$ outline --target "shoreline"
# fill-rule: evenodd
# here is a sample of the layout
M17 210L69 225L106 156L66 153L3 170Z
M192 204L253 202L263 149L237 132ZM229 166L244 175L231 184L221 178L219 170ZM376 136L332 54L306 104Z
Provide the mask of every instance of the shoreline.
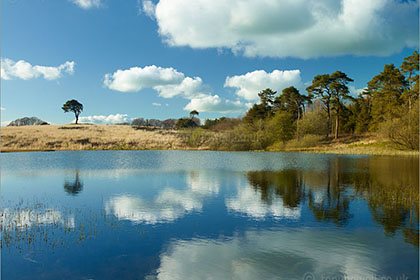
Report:
M11 153L20 153L43 152L58 152L62 151L66 152L75 151L201 151L224 152L252 152L256 153L260 152L275 153L291 153L314 154L320 154L343 155L356 155L379 156L394 156L415 157L419 157L419 151L411 151L389 150L379 150L375 151L367 150L352 150L322 149L322 147L316 147L311 149L289 150L259 150L237 151L220 150L216 150L201 148L190 148L168 149L158 149L160 148L152 149L61 149L57 150L45 149L31 149L9 150L4 151L0 149L0 152L4 154Z
M12 127L1 127L1 153L42 152L67 151L87 151L130 150L134 151L143 150L177 150L200 151L235 151L239 152L242 150L234 150L213 148L204 141L192 146L189 142L193 132L188 131L159 129L147 130L140 130L124 125L102 125L82 124L77 126L71 125L26 126ZM419 151L411 150L400 150L393 147L384 140L372 135L361 135L357 136L343 136L336 140L329 138L311 147L289 147L275 146L269 147L264 150L245 150L241 152L280 152L349 155L419 156ZM207 131L207 135L219 137L217 132Z

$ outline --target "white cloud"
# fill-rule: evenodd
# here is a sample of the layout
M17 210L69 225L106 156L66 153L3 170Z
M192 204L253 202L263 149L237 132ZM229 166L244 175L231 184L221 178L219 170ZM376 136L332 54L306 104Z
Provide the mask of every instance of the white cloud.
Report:
M156 90L162 98L171 98L177 96L181 96L185 98L189 98L201 95L206 88L202 85L202 79L198 77L191 78L186 76L182 73L173 68L163 68L153 65L142 67L135 67L125 70L118 70L112 74L105 74L104 84L110 89L122 92L137 92L145 88L151 88Z
M368 88L364 87L366 88L362 88L358 89L353 86L350 85L349 88L350 94L355 97L356 97L365 90Z
M153 102L152 105L155 106L160 107L163 105L160 103Z
M238 101L233 101L221 99L218 95L214 95L210 94L210 88L203 84L201 77L187 77L182 73L173 68L164 68L153 65L142 67L135 67L125 70L118 70L111 74L106 74L104 80L104 85L110 89L122 92L137 92L145 88L151 88L157 91L159 95L164 98L182 97L191 101L184 107L184 110L197 110L200 112L218 112L222 113L241 112L246 110L249 106Z
M80 122L85 122L101 124L114 124L119 123L130 122L133 118L130 117L126 114L118 114L112 115L112 114L107 116L103 115L85 116L78 117Z
M195 78L185 77L180 84L172 84L155 86L154 89L158 91L160 96L167 98L171 98L177 96L182 96L188 99L203 96L205 91L210 89L203 85L201 77L193 77Z
M70 0L70 1L78 6L83 9L97 8L101 6L101 0Z
M207 95L191 99L189 103L184 107L184 110L189 111L196 110L199 112L213 112L226 113L243 112L247 110L250 106L249 104L244 104L238 100L236 101L232 101L220 98L218 95Z
M297 88L302 88L302 83L300 74L300 70L287 70L285 71L275 70L270 73L268 73L263 70L257 70L255 71L246 73L245 75L240 75L231 77L227 77L225 83L224 87L231 87L238 88L236 93L238 96L250 101L255 101L259 99L258 94L260 91L269 88L280 93L285 88L290 86L294 86Z
M27 80L40 77L41 76L45 79L49 80L53 80L57 79L61 77L63 72L70 74L74 74L74 68L75 62L73 61L70 62L68 61L56 67L46 66L32 65L24 60L20 60L16 62L10 59L1 59L1 78L5 80L10 80L16 78Z
M388 55L399 51L406 46L411 47L418 47L418 1L382 0L294 0L230 0L161 0L154 6L149 0L142 3L147 6L148 15L154 15L157 22L160 34L170 46L189 46L193 48L226 48L246 56L294 57L305 58L351 54L358 55Z
M0 107L0 111L3 111L7 109L3 107Z
M154 3L152 1L148 0L144 0L142 4L142 11L149 17L153 19L154 19L155 11L156 7Z

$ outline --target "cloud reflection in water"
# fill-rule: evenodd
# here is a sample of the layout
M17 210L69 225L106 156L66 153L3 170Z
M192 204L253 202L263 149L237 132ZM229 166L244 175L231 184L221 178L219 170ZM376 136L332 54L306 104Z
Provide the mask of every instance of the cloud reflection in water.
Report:
M240 213L255 219L260 220L270 216L277 218L299 219L301 214L301 210L300 206L293 208L285 206L282 198L274 193L270 194L270 203L265 202L261 199L262 195L260 190L256 190L247 185L243 186L238 186L237 193L235 197L226 199L225 203L227 208L232 211Z
M137 223L155 224L160 223L171 222L185 215L194 211L201 211L203 206L203 202L207 197L218 194L220 184L209 174L205 172L191 172L186 179L188 187L182 190L168 187L163 189L154 199L144 199L138 196L126 194L115 196L105 203L105 210L107 214L114 214L119 220L128 220Z
M160 256L160 265L155 274L148 275L147 279L303 279L305 273L310 272L318 279L325 277L341 277L345 276L355 279L367 279L375 274L379 275L391 273L387 268L387 263L394 263L394 256L379 252L389 250L381 245L385 237L377 238L376 234L360 231L356 232L351 235L332 231L319 231L311 229L305 229L294 231L248 231L241 235L226 239L195 239L187 241L183 240L173 241L165 252Z

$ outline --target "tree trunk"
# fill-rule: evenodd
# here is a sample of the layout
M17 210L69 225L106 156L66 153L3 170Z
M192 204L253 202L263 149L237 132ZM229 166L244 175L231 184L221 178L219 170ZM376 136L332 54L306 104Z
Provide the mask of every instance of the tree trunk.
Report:
M339 131L339 111L337 108L336 113L336 120L335 135L335 139L338 139Z
M79 115L75 114L76 120L75 124L78 124L78 116Z
M412 106L412 102L411 97L413 88L412 84L413 82L411 78L411 73L410 71L408 79L409 83L409 113L411 112Z
M412 103L411 92L411 88L410 91L408 98L410 99L408 99L409 107L409 113L411 113L412 107Z
M328 114L327 127L326 137L327 139L330 132L330 129L331 117L329 104L327 104L327 116Z

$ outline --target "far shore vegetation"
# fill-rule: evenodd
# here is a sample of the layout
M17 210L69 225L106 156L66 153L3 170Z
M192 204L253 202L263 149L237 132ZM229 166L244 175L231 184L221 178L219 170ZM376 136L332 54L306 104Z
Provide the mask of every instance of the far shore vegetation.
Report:
M291 85L280 93L268 88L259 92L260 102L252 106L242 118L230 118L206 119L203 125L198 118L199 112L192 110L189 117L178 119L169 119L164 121L136 119L129 123L117 125L99 125L77 124L78 117L84 106L75 100L68 101L63 107L64 112L74 111L76 118L76 124L35 126L3 127L1 134L1 152L24 151L70 150L120 150L165 149L186 149L232 151L281 151L349 154L418 155L419 147L419 55L417 51L405 58L400 67L391 64L385 65L383 71L372 78L356 98L350 94L349 86L353 81L347 74L340 71L315 76L304 94ZM77 103L76 112L69 102Z

